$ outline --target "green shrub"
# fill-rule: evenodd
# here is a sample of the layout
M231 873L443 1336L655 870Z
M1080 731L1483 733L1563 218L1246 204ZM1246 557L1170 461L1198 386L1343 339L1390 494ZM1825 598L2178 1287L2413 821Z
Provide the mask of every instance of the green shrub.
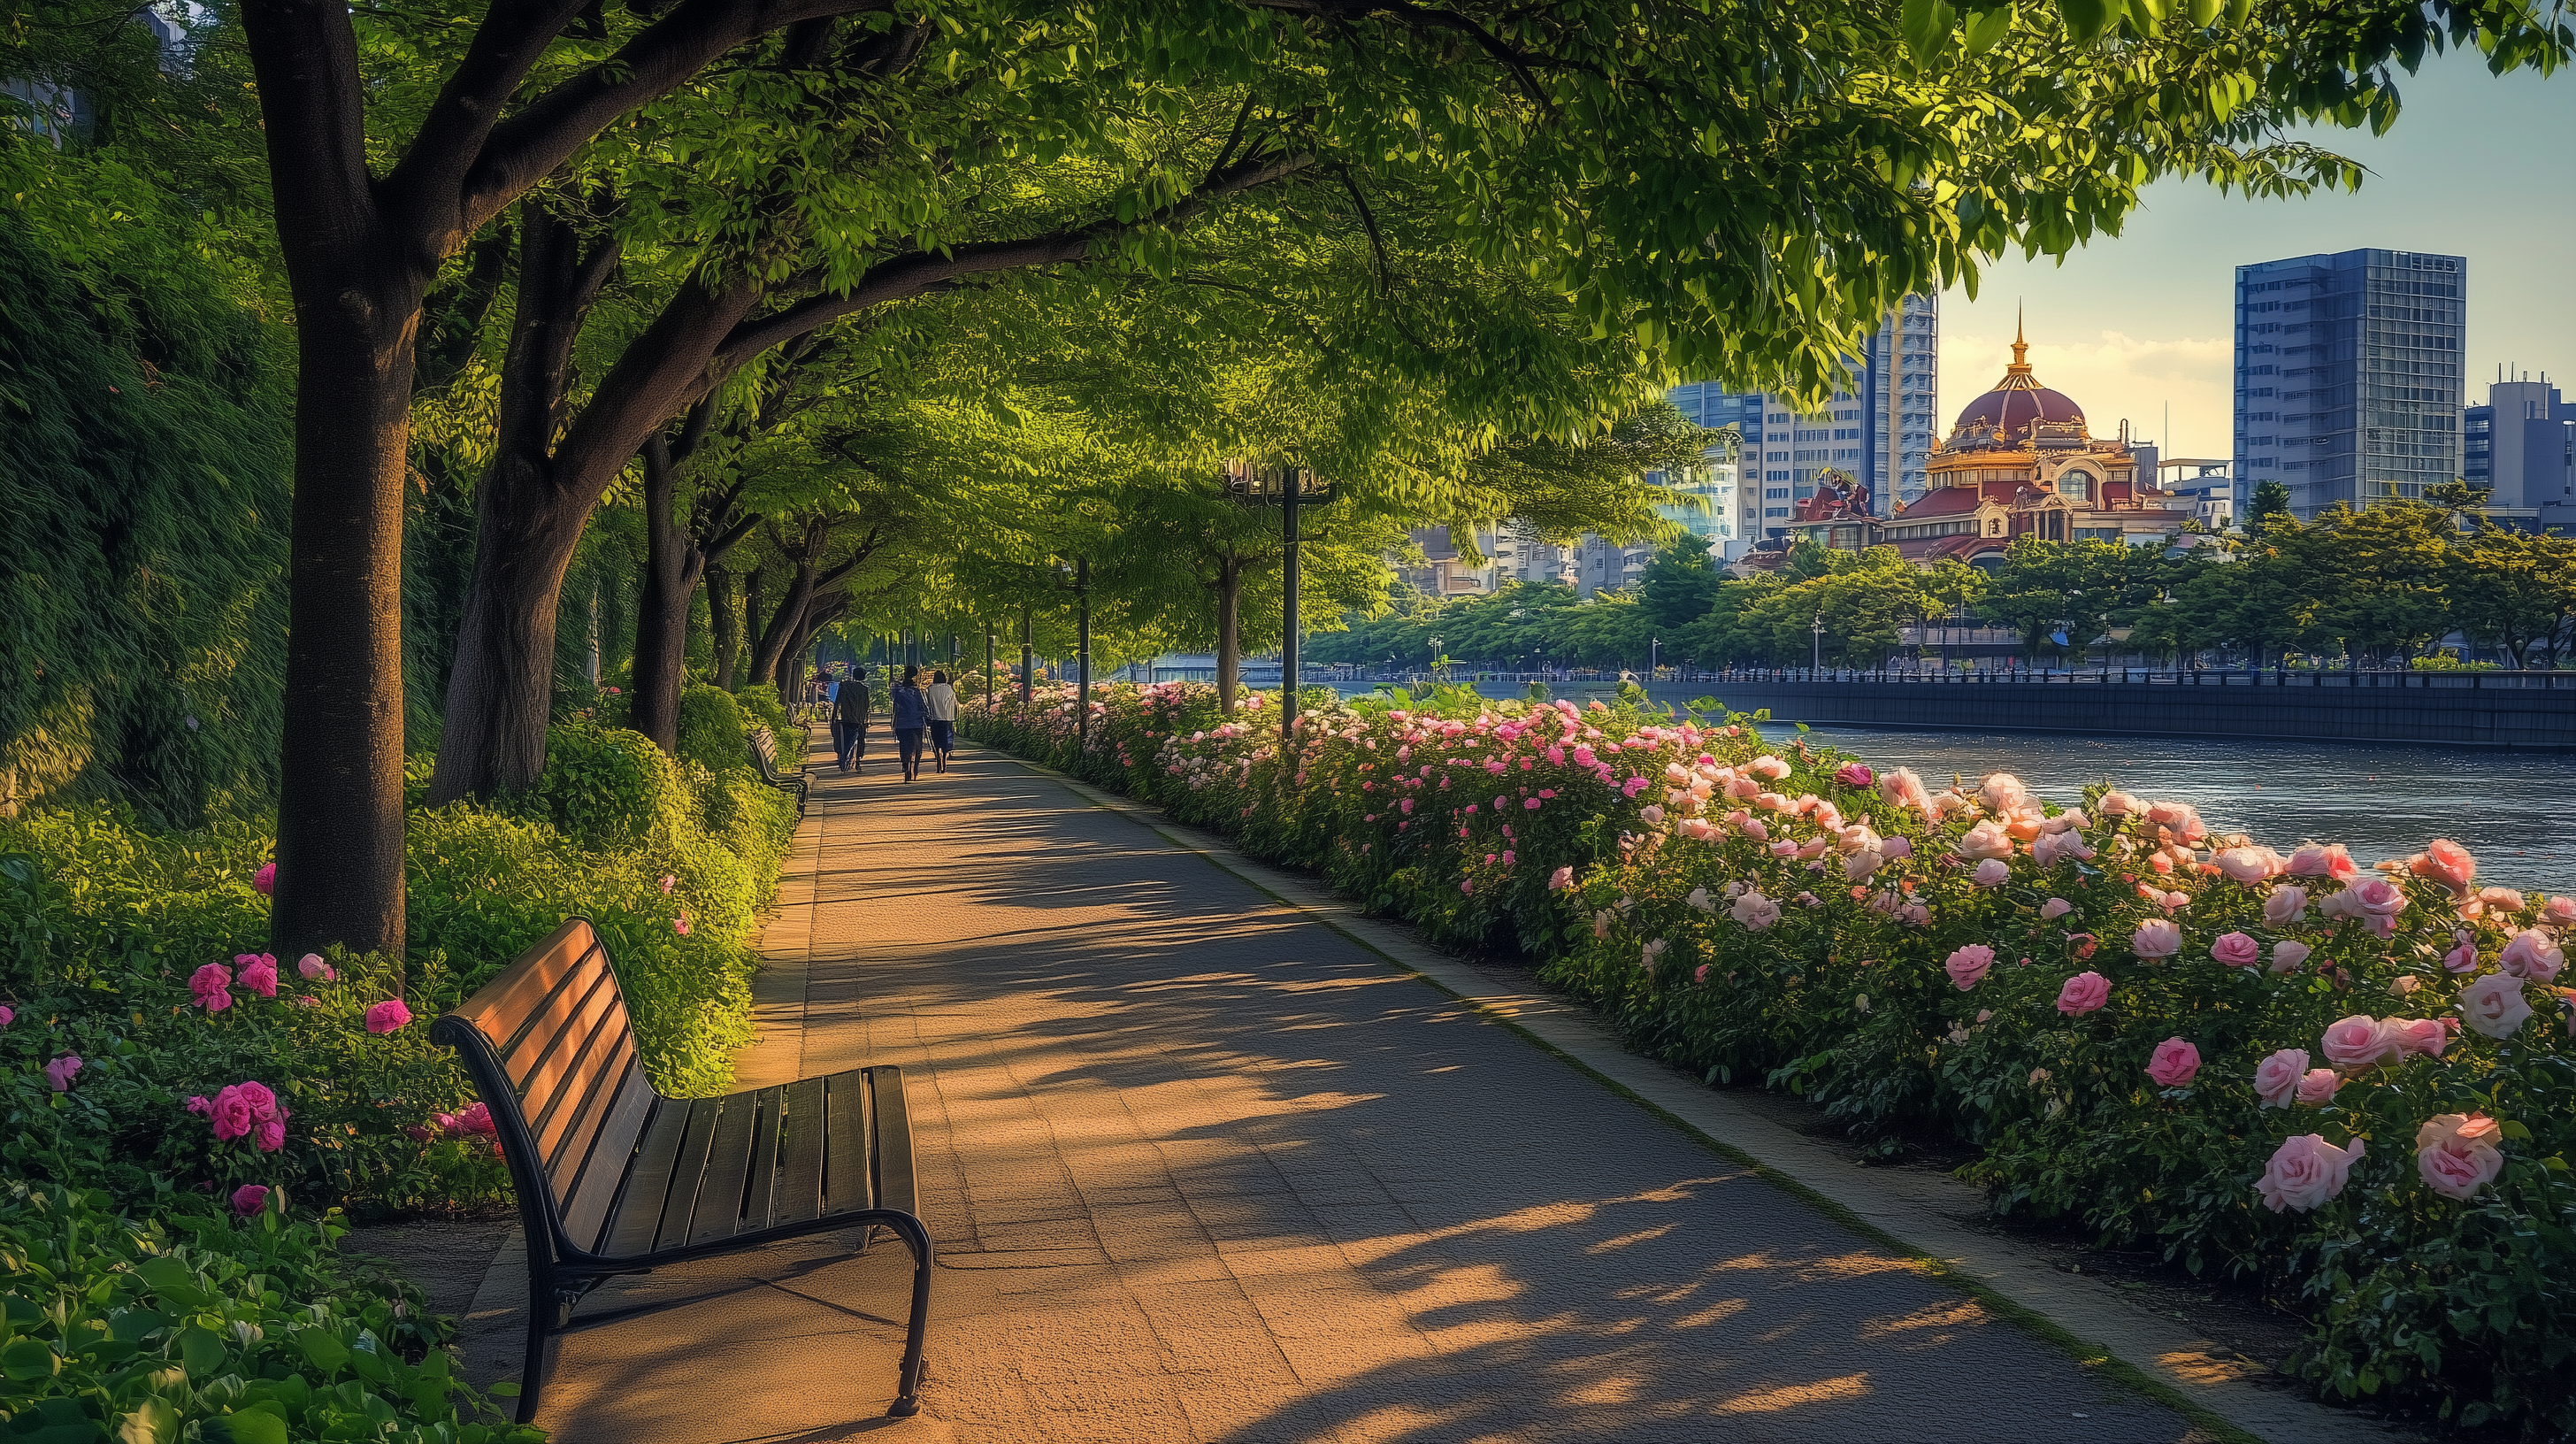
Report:
M10 1385L0 1400L0 1437L44 1444L87 1444L94 1440L230 1440L237 1444L285 1444L290 1439L370 1439L396 1444L496 1444L543 1439L541 1431L512 1425L457 1376L448 1322L428 1313L418 1290L335 1248L343 1229L336 1219L293 1221L277 1192L230 1218L213 1199L165 1208L146 1220L116 1216L95 1193L10 1180L0 1188L0 1354Z
M732 695L710 685L691 685L681 695L678 719L678 757L717 774L751 767L745 739L750 724L745 711Z

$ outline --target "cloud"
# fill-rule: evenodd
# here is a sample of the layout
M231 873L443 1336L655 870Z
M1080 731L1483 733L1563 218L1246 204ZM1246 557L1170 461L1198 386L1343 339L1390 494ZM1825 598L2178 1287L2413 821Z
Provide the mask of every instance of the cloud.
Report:
M2075 400L2095 436L2116 437L2121 418L2129 418L2135 438L2164 442L2164 455L2227 456L2232 450L2232 342L2227 338L2143 338L2104 329L2093 342L2054 340L2033 342L2028 359L2041 383ZM2010 358L2010 334L1945 328L1941 341L1941 396L1945 422L2002 376ZM2162 436L2166 404L2171 403L2171 437Z

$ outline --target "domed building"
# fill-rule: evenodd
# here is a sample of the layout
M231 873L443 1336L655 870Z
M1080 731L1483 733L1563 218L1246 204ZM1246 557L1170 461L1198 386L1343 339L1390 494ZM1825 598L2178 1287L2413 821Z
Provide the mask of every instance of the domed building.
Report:
M1790 535L1845 549L1892 544L1910 561L1925 567L1952 556L1980 566L1997 566L2012 542L2026 535L2054 541L2108 540L2132 544L2161 543L2194 515L2189 501L2155 489L2125 437L2110 441L2092 437L2081 409L2071 398L2040 383L2027 359L2029 346L2018 328L2010 366L1994 387L1962 408L1947 438L1930 452L1926 493L1884 521L1868 517L1868 497L1854 488L1820 487L1794 517Z

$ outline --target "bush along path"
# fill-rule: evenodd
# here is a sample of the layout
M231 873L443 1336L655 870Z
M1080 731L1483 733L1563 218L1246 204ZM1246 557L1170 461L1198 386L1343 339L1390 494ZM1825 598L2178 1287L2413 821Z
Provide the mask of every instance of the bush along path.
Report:
M0 820L0 1178L0 1367L8 1379L0 1438L530 1440L454 1376L451 1321L429 1314L416 1288L335 1247L348 1218L493 1208L509 1195L489 1116L426 1024L571 915L589 916L610 943L656 1085L678 1096L722 1091L750 1027L751 940L795 823L793 803L759 781L744 743L749 726L787 727L773 700L693 687L684 698L681 757L590 717L556 726L540 784L495 806L413 807L408 824L411 939L404 956L268 956L266 829L237 823L163 834L116 810L88 806Z
M1945 788L1796 740L1774 746L1753 715L1489 701L1458 692L1345 702L1310 692L1290 742L1257 696L1239 721L1218 718L1212 688L1111 688L1080 731L1070 688L974 705L968 735L1147 800L1255 855L1320 871L1343 894L1454 946L1522 952L1550 983L1594 1002L1640 1047L1713 1083L1758 1083L1807 1096L1866 1137L1899 1124L1944 1127L1980 1149L1969 1170L2004 1214L2079 1221L2113 1245L2153 1244L2186 1269L2252 1275L2312 1326L2294 1367L2325 1395L2560 1437L2576 1428L2562 1367L2576 1346L2576 1211L2566 1155L2576 1143L2576 993L2557 984L2576 900L2477 885L2475 858L2440 839L2415 856L2363 865L2329 842L2277 848L2211 832L2191 808L2101 786L2059 808L2002 773Z

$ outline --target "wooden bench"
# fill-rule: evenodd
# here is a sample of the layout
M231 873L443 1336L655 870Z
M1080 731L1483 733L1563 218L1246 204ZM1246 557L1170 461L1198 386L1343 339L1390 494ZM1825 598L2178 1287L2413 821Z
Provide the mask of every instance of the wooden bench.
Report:
M748 735L748 742L752 756L764 782L794 796L800 818L806 807L810 779L800 770L791 774L783 774L778 770L776 740L768 728L754 728Z
M528 952L431 1028L433 1040L455 1049L491 1115L517 1191L529 1268L529 1319L518 1421L533 1421L545 1369L547 1338L570 1327L573 1307L605 1278L823 1232L859 1228L863 1252L876 1227L889 1229L914 1255L914 1279L894 1416L916 1414L933 1263L932 1242L917 1217L913 1156L900 1070L883 1065L705 1100L662 1098L646 1078L610 959L588 920L575 918Z

